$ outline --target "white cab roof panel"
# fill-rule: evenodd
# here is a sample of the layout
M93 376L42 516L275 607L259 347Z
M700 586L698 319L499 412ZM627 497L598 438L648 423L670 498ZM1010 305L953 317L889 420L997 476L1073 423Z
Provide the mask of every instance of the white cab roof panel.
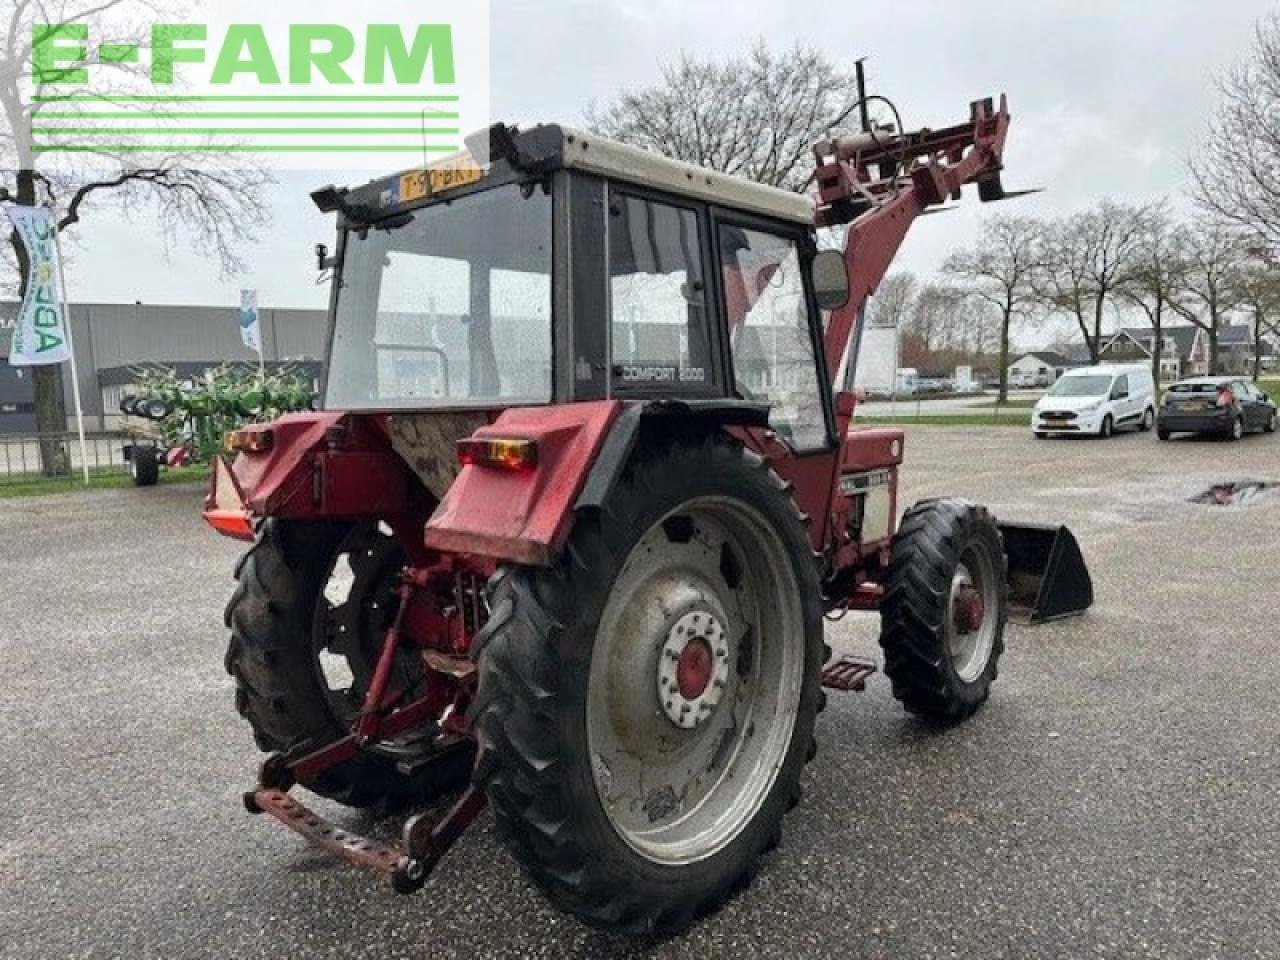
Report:
M564 137L563 154L565 166L611 179L684 195L698 200L810 226L814 224L815 206L810 197L668 158L653 152L574 129L563 128Z

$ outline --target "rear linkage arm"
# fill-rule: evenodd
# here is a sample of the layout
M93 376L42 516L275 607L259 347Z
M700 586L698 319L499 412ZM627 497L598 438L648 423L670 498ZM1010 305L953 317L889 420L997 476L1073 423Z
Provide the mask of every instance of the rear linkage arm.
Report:
M315 845L352 864L387 874L395 891L408 894L421 889L435 866L486 806L486 793L474 786L469 787L439 822L424 813L411 818L404 825L400 847L353 834L322 818L288 794L294 785L312 782L326 770L354 757L361 749L421 725L439 714L439 700L430 694L394 710L401 694L388 689L395 658L399 649L406 610L418 592L427 589L433 570L406 568L396 591L398 606L392 622L386 631L375 671L363 705L350 734L319 749L309 750L307 743L289 752L272 754L261 766L258 788L243 795L248 812L268 814ZM454 703L446 709L442 726L460 722ZM473 673L445 664L443 668L459 680L468 680Z

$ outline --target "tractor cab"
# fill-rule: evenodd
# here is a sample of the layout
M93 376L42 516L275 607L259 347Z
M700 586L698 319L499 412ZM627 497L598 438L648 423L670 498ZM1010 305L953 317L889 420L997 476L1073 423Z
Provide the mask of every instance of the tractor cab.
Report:
M835 442L831 390L823 373L821 304L847 300L847 281L839 253L824 290L814 288L814 204L808 197L728 177L566 128L545 125L524 133L489 131L493 162L483 170L467 155L346 191L317 191L317 204L341 212L323 406L330 410L401 412L482 410L611 399L680 399L700 404L741 403L766 408L775 435L798 452L828 448Z

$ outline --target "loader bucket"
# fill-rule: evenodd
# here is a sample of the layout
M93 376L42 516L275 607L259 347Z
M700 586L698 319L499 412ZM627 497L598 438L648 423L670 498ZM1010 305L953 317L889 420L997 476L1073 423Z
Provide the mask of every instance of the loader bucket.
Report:
M1082 613L1092 605L1094 599L1091 577L1075 537L1065 526L1000 523L1008 562L1009 596L1009 616L1015 623L1036 624Z

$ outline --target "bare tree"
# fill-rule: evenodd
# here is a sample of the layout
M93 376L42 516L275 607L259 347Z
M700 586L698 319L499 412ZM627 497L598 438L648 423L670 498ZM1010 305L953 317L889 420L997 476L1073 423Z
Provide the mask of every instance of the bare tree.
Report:
M747 55L722 61L702 59L686 51L677 62L663 67L661 81L652 87L626 92L603 109L593 105L587 112L588 125L605 135L702 166L792 190L804 190L812 171L810 148L823 134L842 123L856 104L856 84L852 73L838 68L822 52L801 45L775 55L761 39Z
M114 99L135 88L144 58L132 63L95 62L92 89L74 76L71 62L52 75L32 76L33 24L87 25L96 42L149 47L152 22L182 22L183 7L165 0L0 0L0 118L0 196L24 205L46 204L56 208L58 232L67 231L91 211L113 207L127 215L150 209L169 243L188 236L197 249L214 257L226 274L242 266L241 247L267 218L260 194L270 178L260 169L233 163L217 152L194 149L171 155L140 156L111 148L111 129L93 113L104 103L136 110L140 121L160 115L165 106L152 102ZM62 154L54 164L49 153L34 149L33 132L51 109L83 133L77 135L84 162L71 165ZM65 430L59 366L34 368L37 429L44 435ZM15 233L9 238L17 269L19 293L25 293L27 255ZM57 445L46 441L40 449L44 472L55 471ZM95 99L46 101L29 97L30 90ZM37 80L55 87L36 86Z
M963 293L953 286L929 282L920 288L913 304L906 326L914 336L918 337L925 352L929 353L938 348L956 333L955 329L964 301Z
M1030 280L1038 307L1047 313L1066 315L1074 321L1093 361L1097 360L1098 345L1091 334L1088 319L1091 290L1087 227L1079 215L1044 223L1036 248L1036 260Z
M965 284L970 294L998 309L1000 320L999 379L999 402L1007 401L1009 359L1012 324L1020 317L1025 317L1035 301L1032 279L1038 263L1038 243L1042 228L1039 222L1030 218L1010 216L994 216L985 221L977 244L972 248L955 253L946 260L942 271Z
M1041 303L1051 310L1068 313L1078 325L1094 361L1098 359L1107 304L1126 284L1142 243L1151 209L1104 200L1094 208L1053 224L1047 231L1036 285Z
M868 302L866 319L869 326L880 327L893 327L901 331L906 325L916 299L917 283L914 274L906 271L899 271L888 275L883 279Z
M1248 258L1247 249L1238 231L1227 223L1211 222L1190 235L1190 242L1187 248L1187 267L1184 286L1185 297L1170 304L1180 315L1206 332L1209 349L1209 373L1220 373L1219 354L1219 331L1231 311L1239 304L1241 272Z
M1256 248L1250 252L1255 256L1241 267L1237 281L1237 294L1235 299L1240 307L1248 312L1252 318L1254 350L1251 376L1256 383L1262 373L1262 362L1269 337L1280 338L1280 270L1265 248Z
M1221 105L1219 113L1210 121L1203 151L1191 162L1192 193L1201 206L1215 216L1264 238L1274 248L1280 248L1280 13L1258 23L1252 55L1218 80Z
M1185 228L1174 221L1166 204L1162 203L1149 209L1146 215L1140 243L1128 276L1118 292L1124 301L1140 309L1147 317L1153 333L1152 370L1155 385L1160 386L1163 354L1164 320L1172 305L1184 292L1188 267L1186 252L1192 242Z

